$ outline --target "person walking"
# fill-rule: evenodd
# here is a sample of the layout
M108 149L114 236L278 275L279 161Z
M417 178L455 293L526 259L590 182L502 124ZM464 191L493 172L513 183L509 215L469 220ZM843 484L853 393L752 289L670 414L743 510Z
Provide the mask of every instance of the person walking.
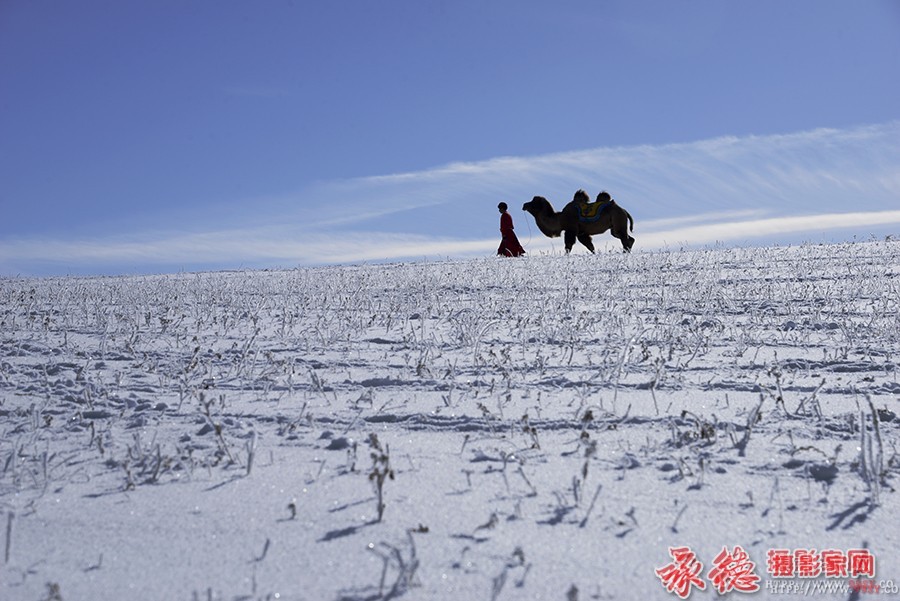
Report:
M498 204L499 213L501 213L500 222L500 230L502 238L497 254L501 256L513 257L517 257L525 254L525 251L521 245L514 231L514 227L511 215L507 212L508 206L504 201Z

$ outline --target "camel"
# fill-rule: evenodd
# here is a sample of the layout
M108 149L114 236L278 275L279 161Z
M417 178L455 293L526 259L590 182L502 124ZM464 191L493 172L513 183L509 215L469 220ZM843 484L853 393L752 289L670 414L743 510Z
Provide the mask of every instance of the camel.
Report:
M564 232L565 251L569 253L577 240L591 252L595 251L591 236L611 230L612 235L621 241L625 252L630 252L635 240L628 234L629 228L633 231L633 220L630 214L616 203L606 192L600 192L596 203L588 203L589 197L583 190L579 190L572 201L565 206L561 212L556 212L548 200L538 195L523 205L523 210L529 212L535 219L537 225L543 234L549 237L558 237Z

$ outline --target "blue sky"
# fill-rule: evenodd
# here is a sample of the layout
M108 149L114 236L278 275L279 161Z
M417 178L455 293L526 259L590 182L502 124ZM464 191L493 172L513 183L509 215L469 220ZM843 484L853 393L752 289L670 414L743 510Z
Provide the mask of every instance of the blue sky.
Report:
M499 242L497 201L509 202L520 237L530 252L559 251L562 244L543 238L519 207L537 193L560 205L582 186L593 195L605 188L635 216L636 250L692 243L789 243L894 234L900 227L900 3L889 0L608 1L295 1L85 0L75 3L2 0L0 15L0 275L109 274L491 255Z

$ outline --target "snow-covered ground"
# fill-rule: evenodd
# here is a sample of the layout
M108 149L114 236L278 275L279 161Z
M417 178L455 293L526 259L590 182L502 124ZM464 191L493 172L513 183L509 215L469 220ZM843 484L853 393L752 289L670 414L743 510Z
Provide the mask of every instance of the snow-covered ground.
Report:
M900 530L897 526L900 417L900 243L891 240L837 245L617 253L137 277L0 279L0 540L4 551L0 595L3 600L207 599L368 600L393 598L462 600L678 598L663 583L677 565L697 572L690 598L717 598L716 585L759 588L749 599L800 595L792 587L835 586L821 598L852 598L847 577L808 577L810 567L833 571L841 562L886 593L900 583ZM715 574L744 567L744 578L716 580ZM736 562L715 567L723 548Z

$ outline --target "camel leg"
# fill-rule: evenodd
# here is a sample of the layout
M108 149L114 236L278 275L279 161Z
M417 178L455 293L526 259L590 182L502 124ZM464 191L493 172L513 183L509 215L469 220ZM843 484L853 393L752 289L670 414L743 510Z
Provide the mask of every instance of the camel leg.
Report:
M568 254L571 250L576 240L576 234L568 230L564 231L564 236L565 252Z
M623 251L627 253L630 252L634 242L634 238L628 235L627 229L619 229L617 228L612 231L613 236L621 241L623 247Z
M592 253L596 252L594 246L592 242L591 235L585 233L577 234L578 241L588 249Z

